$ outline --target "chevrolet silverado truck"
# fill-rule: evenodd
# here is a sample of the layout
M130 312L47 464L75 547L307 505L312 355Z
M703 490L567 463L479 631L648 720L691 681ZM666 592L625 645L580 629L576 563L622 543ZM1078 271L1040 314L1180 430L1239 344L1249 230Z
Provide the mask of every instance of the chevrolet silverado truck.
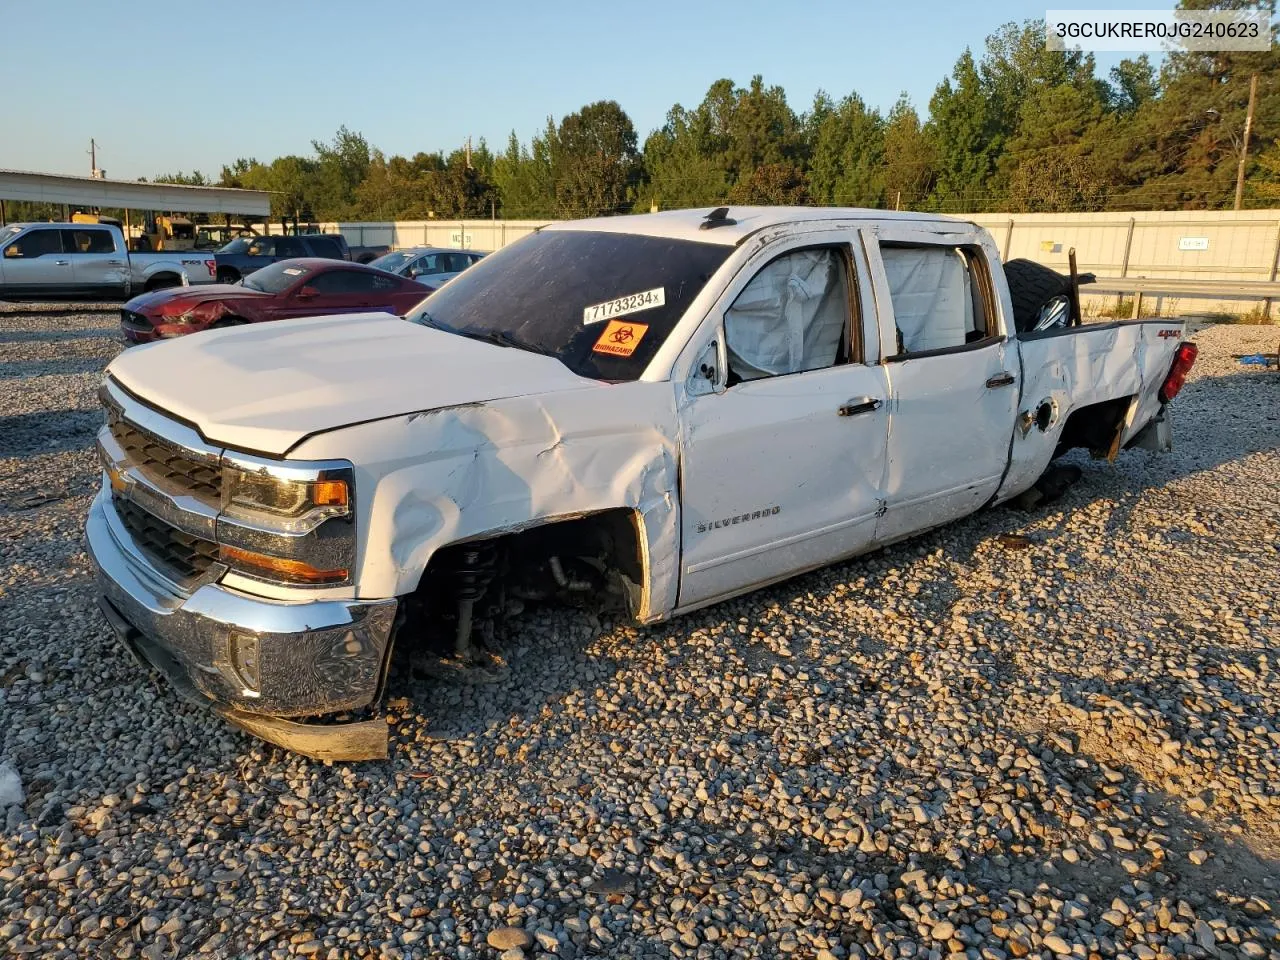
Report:
M385 693L393 656L492 672L494 653L531 603L594 605L651 624L900 540L1031 491L1056 457L1075 447L1111 458L1127 447L1169 447L1169 406L1196 355L1180 324L1163 318L1017 332L997 249L985 229L943 216L865 210L742 208L662 213L553 224L486 258L427 298L410 316L322 317L222 331L132 350L111 363L101 391L107 420L97 439L104 477L86 524L106 618L140 661L165 673L180 691L262 738L318 759L386 757Z
M197 251L130 252L120 227L103 223L16 223L0 228L0 300L20 301L41 300L126 300L138 293L188 284L211 283L215 277L215 258Z

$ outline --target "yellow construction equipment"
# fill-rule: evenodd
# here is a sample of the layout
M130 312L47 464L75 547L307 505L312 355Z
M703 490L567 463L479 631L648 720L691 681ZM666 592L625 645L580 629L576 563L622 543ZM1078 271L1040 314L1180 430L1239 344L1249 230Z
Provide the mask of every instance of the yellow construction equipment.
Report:
M158 215L147 219L143 235L152 251L182 251L195 249L196 235L195 226L189 218L167 215Z

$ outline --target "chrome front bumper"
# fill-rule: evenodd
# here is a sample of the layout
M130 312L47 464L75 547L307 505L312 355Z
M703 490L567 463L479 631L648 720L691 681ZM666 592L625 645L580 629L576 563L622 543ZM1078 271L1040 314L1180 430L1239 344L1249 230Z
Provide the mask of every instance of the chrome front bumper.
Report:
M111 505L109 490L103 489L93 501L85 527L88 550L97 572L104 614L123 643L146 664L163 672L184 697L213 709L237 725L266 740L318 759L350 760L386 757L388 728L381 717L351 722L299 721L286 718L315 718L370 707L382 696L397 601L322 600L295 602L270 601L205 581L188 592L162 575L133 545Z

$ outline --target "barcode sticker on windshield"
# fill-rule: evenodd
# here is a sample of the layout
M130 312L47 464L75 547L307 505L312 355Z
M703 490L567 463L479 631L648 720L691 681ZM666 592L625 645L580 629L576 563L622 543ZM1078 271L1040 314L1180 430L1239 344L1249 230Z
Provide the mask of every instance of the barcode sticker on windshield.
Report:
M639 293L621 297L607 302L589 306L584 309L583 320L584 325L600 322L619 316L663 306L665 302L665 288L659 287Z
M300 275L306 271L296 268L284 268L282 272L286 274L291 276L295 276Z

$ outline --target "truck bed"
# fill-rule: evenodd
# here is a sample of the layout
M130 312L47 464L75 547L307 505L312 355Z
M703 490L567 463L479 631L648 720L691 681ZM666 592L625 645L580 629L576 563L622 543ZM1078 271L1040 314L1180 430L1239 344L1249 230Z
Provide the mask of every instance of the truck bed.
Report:
M1065 443L1079 447L1078 438L1109 435L1107 454L1112 455L1136 437L1162 411L1158 391L1168 374L1185 329L1181 320L1145 319L1092 324L1019 334L1016 339L1023 367L1018 423L1014 431L1009 469L998 498L1006 499L1033 484Z

